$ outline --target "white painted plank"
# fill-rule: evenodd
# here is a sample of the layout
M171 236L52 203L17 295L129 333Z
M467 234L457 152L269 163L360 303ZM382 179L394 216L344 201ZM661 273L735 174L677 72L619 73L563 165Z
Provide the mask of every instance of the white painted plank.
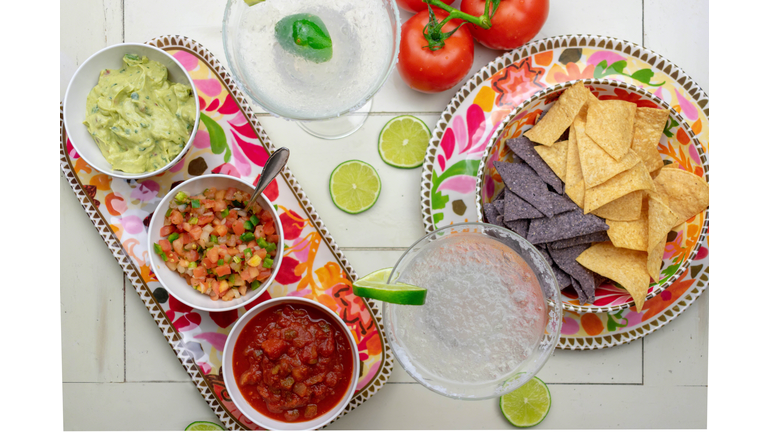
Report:
M679 0L675 1L655 0L646 0L644 4L644 22L645 44L648 48L660 54L684 70L705 92L709 93L709 0Z
M185 383L138 383L102 384L64 383L63 388L64 414L64 430L170 430L181 431L189 424L195 421L208 421L220 424L217 417L200 395L194 384L190 381Z
M644 338L645 348L644 352L645 360L645 383L651 385L669 384L676 385L707 385L709 320L709 291L707 290L687 309L673 321L662 328Z
M62 336L62 377L64 382L114 382L124 380L123 333L123 272L87 216L63 175L60 179L60 269Z
M182 382L192 382L178 358L130 282L126 278L125 317L126 328L125 333L125 360L126 364L125 379L128 382L167 381Z
M361 129L349 137L334 141L327 141L312 137L299 128L297 124L269 116L261 116L259 119L276 147L284 146L292 150L288 165L338 244L342 247L407 247L424 235L419 197L421 168L403 170L384 164L378 153L377 146L379 132L394 115L378 115L369 117ZM351 159L357 159L369 163L377 170L382 182L382 191L376 204L364 213L351 215L339 210L331 200L328 183L332 172L337 165ZM419 115L432 128L437 120L437 115Z
M61 35L60 46L60 100L63 100L69 81L79 65L94 53L105 47L122 42L122 0L80 0L62 2L60 9L60 31Z
M551 385L552 405L550 412L537 429L581 429L706 428L707 387L668 387L601 385ZM394 384L386 386L363 405L327 428L338 430L377 429L440 429L445 430L478 429L511 429L510 425L503 416L497 398L480 401L462 401L446 398L415 384Z

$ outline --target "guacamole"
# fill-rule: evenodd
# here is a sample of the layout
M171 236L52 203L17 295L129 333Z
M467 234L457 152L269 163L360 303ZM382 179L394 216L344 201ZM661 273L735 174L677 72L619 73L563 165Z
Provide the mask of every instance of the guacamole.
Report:
M141 173L156 170L166 165L178 155L187 143L194 125L196 116L194 94L190 86L167 81L167 68L159 62L128 53L123 59L123 67L119 70L106 69L101 72L98 83L91 91L87 98L85 126L93 137L106 160L111 164L113 169L129 173Z

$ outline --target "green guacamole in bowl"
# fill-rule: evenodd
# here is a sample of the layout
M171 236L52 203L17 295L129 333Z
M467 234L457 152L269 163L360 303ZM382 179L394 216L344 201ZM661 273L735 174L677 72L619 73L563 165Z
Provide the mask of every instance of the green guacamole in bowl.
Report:
M170 163L184 148L194 127L196 119L196 101L190 85L169 82L167 68L162 64L139 55L127 54L123 58L123 67L118 70L105 69L101 71L98 83L87 96L85 125L97 144L104 158L111 164L113 169L129 173L142 173L157 170Z

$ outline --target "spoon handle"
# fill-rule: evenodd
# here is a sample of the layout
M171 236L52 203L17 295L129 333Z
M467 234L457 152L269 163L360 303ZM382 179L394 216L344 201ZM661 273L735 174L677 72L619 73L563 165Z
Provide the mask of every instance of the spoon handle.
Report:
M287 148L283 147L278 149L270 155L265 164L260 178L255 187L255 189L250 200L245 207L246 210L250 208L252 204L256 202L257 197L262 193L267 186L280 172L286 164L290 154L290 152Z

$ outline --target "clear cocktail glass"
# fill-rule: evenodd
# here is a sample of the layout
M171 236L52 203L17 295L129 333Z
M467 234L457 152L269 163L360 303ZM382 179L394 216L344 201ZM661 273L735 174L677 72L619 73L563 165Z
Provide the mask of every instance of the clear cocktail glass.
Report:
M325 1L303 0L268 0L249 7L244 0L228 0L223 21L223 41L229 69L238 86L256 103L275 116L297 121L304 131L320 138L335 139L346 137L361 128L372 108L372 97L386 81L394 68L398 56L400 36L400 16L394 0L329 0ZM277 41L274 27L281 18L298 13L312 14L320 18L325 24L333 42L333 55L328 62L316 63L286 52Z
M384 303L383 312L386 336L398 361L413 378L432 391L456 399L473 400L497 397L515 390L534 376L545 364L558 342L562 321L562 308L559 288L553 271L539 251L524 239L508 229L482 223L464 223L444 227L425 236L408 249L399 260L390 274L389 284L401 282L428 288L426 302L421 307Z

